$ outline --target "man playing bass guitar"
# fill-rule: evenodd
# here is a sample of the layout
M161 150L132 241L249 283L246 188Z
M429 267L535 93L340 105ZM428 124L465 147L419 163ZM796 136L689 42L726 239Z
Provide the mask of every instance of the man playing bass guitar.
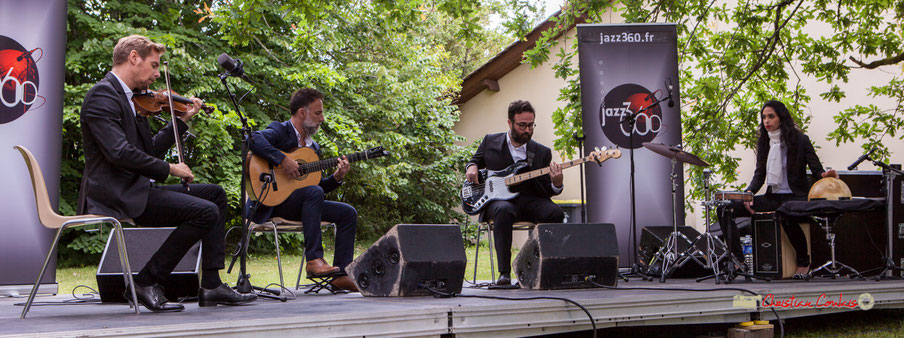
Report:
M349 160L344 156L339 159L337 169L331 176L321 179L318 185L307 186L296 190L283 202L273 207L256 202L249 202L245 209L255 213L249 217L256 223L262 223L273 217L280 217L290 220L302 222L305 243L306 269L308 276L319 277L339 274L343 275L331 281L333 286L343 290L358 291L351 279L344 272L343 268L353 260L357 216L357 210L348 204L324 199L324 194L332 191L339 187L349 168ZM300 176L299 165L295 160L284 153L300 147L308 147L313 149L319 157L321 153L320 145L312 139L324 120L323 109L323 94L315 89L306 88L296 91L292 96L290 102L291 117L288 121L271 123L265 130L257 131L252 134L253 140L250 147L252 153L265 159L282 174L294 179ZM329 265L323 258L322 236L320 226L321 220L336 223L336 245L333 266Z
M493 220L495 244L500 278L496 281L497 285L511 285L511 261L512 227L516 221L530 221L538 223L563 223L564 214L561 208L551 201L551 197L560 194L563 188L563 177L560 165L552 161L551 150L531 139L535 125L535 111L528 101L517 100L510 104L508 110L508 132L486 135L467 166L466 173L467 180L473 183L478 183L478 169L502 170L518 161L527 161L531 170L549 166L550 174L526 181L510 188L520 194L513 199L493 201L486 205L482 215L484 220Z

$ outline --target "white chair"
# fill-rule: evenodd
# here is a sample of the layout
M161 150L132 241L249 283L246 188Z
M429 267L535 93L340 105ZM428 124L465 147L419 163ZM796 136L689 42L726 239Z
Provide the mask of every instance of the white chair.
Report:
M28 167L33 187L36 207L40 222L47 228L57 229L55 237L45 259L36 281L31 291L20 318L24 319L32 304L42 278L59 242L62 233L67 227L93 224L112 223L117 236L120 260L124 274L125 288L132 291L130 307L134 307L135 313L139 313L137 298L134 288L130 287L133 283L132 275L120 221L113 217L98 215L61 216L53 210L47 191L46 184L38 162L29 150L19 145L14 146L22 155Z

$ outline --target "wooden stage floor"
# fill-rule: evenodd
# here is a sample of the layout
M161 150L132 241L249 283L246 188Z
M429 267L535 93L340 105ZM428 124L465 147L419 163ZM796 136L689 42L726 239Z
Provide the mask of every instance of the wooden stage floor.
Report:
M441 298L425 297L391 298L364 297L358 294L331 295L327 293L305 295L299 291L299 298L285 302L263 299L245 306L201 308L195 303L187 303L185 312L154 314L143 308L140 316L131 312L127 305L115 304L52 305L34 306L24 320L18 318L25 298L0 298L0 336L175 336L200 335L270 337L275 335L308 336L437 336L441 335L468 336L523 336L588 330L592 327L586 314L575 306L560 300L515 301L477 298ZM765 319L775 319L771 310L761 306L745 307L741 292L724 288L745 288L767 297L771 294L775 302L809 301L811 306L776 307L779 317L786 318L861 310L827 306L832 301L849 305L864 293L869 293L874 300L874 308L904 308L904 281L869 281L820 279L809 281L736 282L728 285L715 285L711 280L698 283L692 280L673 279L664 283L635 280L619 283L619 289L587 289L552 291L463 289L463 294L510 297L552 296L569 298L581 304L591 312L598 327L723 323L741 322L759 314ZM39 296L35 302L56 302L73 299L70 294L54 296ZM662 290L663 288L722 289L702 292ZM659 290L628 290L627 287L650 287Z

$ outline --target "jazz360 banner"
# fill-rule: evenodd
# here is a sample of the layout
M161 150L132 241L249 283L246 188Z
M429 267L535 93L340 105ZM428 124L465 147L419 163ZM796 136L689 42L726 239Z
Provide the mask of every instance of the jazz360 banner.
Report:
M55 233L41 226L37 215L31 181L23 157L12 146L21 145L29 149L36 157L41 167L52 204L58 207L61 154L61 132L64 89L67 2L58 0L0 0L0 164L0 230L3 234L0 238L0 294L18 294L31 289ZM56 292L54 265L50 265L44 277L42 292Z
M585 139L585 156L595 147L619 147L622 152L621 158L604 162L601 167L588 164L586 178L588 223L615 223L619 239L620 265L624 267L636 263L636 247L630 240L638 241L643 226L671 226L673 222L672 186L670 176L672 169L671 160L643 147L645 141L677 146L681 141L677 57L677 38L675 24L619 24L615 25L579 25L578 29L583 128ZM683 172L679 162L675 167L677 176L678 225L684 225ZM632 198L630 191L631 157L632 149L635 172L635 195L633 199L636 217L635 237L630 238ZM632 126L628 118L637 113Z

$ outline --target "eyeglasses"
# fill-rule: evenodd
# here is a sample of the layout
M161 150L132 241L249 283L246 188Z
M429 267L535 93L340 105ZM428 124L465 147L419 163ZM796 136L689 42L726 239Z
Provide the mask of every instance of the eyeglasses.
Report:
M525 129L532 128L536 127L536 123L530 122L532 123L520 122L516 123L512 122L516 125L521 129Z

